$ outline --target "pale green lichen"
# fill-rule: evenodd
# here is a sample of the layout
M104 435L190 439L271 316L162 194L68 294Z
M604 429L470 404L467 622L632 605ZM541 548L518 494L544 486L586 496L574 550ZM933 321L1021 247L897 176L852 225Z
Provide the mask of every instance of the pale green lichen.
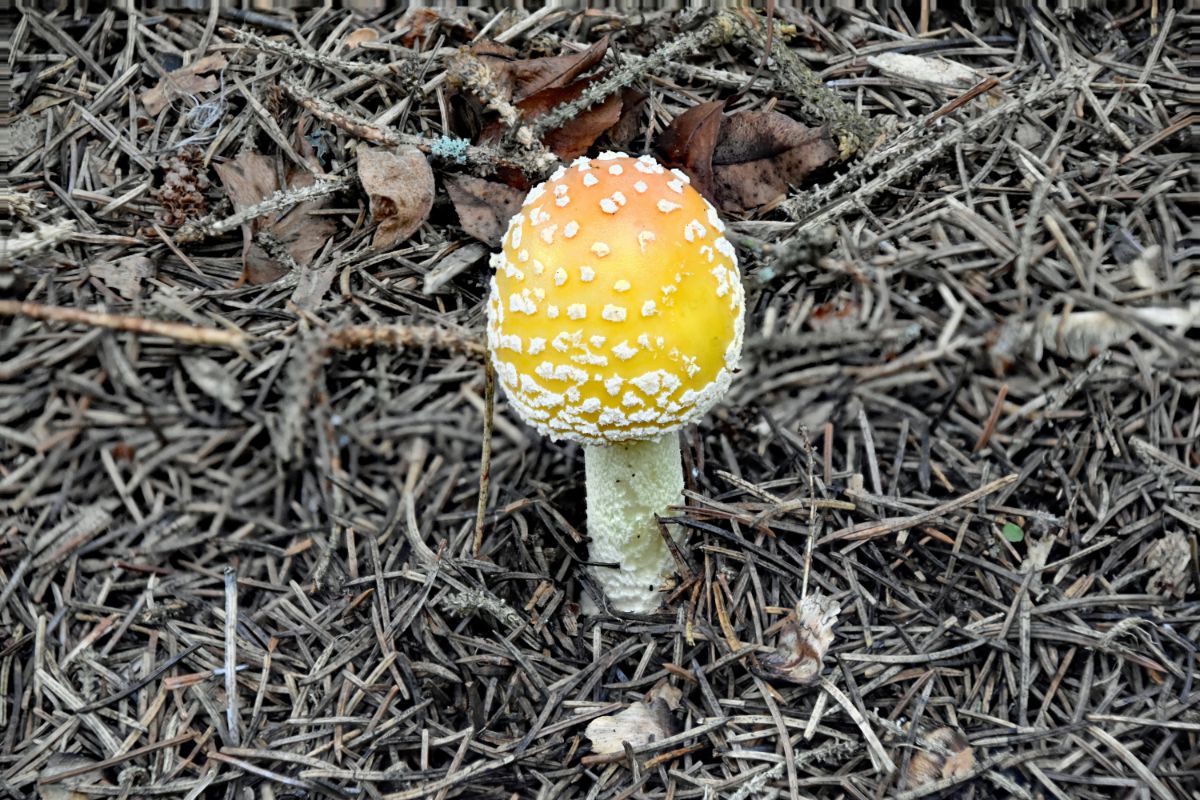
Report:
M460 138L442 135L431 143L430 151L433 156L458 164L466 164L469 145L468 140Z

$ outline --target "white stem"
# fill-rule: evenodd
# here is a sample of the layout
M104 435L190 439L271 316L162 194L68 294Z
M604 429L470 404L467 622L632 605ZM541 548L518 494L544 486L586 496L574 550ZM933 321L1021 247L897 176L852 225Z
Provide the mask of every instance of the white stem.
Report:
M592 561L620 563L620 568L594 567L594 574L615 609L635 613L650 613L659 607L662 595L657 591L664 579L674 571L674 562L661 534L655 516L670 516L669 506L681 504L684 485L678 433L672 432L656 440L634 441L610 445L585 447L588 534L590 539L590 557Z

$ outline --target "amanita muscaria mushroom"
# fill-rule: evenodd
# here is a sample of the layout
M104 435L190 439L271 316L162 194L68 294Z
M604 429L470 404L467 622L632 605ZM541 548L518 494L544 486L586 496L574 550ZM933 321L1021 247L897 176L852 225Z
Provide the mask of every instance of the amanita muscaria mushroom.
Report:
M531 191L502 239L502 252L493 256L494 274L488 306L488 342L495 371L513 409L543 435L584 445L591 561L620 564L594 570L614 609L648 613L660 605L659 588L674 565L656 520L682 501L683 473L677 430L701 417L725 392L738 365L743 335L744 296L734 252L714 207L676 170L667 171L652 158L606 152L593 160L580 158Z

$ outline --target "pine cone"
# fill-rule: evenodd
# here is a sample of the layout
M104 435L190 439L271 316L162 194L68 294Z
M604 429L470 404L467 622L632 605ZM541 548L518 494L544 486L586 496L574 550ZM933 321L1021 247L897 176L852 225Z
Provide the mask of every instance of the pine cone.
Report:
M164 174L160 184L151 194L163 207L156 215L159 221L167 226L176 227L188 220L201 217L208 213L207 199L204 193L210 186L202 151L197 148L189 148L166 158L161 164Z

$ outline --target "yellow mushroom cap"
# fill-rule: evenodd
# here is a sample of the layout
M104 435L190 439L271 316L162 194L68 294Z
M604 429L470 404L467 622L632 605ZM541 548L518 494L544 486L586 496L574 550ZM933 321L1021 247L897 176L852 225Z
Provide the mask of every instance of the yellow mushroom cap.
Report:
M491 258L494 270L488 307L488 343L497 376L514 409L545 436L593 445L656 437L696 420L718 400L728 386L740 356L743 331L744 297L735 252L714 207L676 170L666 170L649 156L635 157L605 152L595 159L580 158L532 190L502 239L502 251Z

